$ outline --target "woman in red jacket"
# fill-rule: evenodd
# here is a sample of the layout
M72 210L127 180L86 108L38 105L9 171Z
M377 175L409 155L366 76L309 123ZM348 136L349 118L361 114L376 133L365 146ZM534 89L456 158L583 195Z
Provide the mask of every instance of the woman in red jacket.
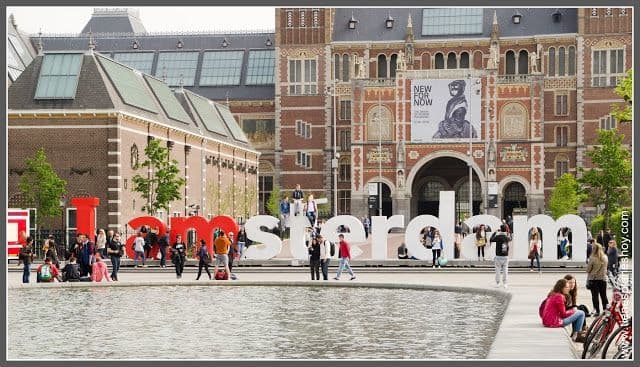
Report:
M575 308L572 308L567 310L565 306L565 297L569 294L570 286L566 279L561 279L556 282L554 287L547 298L542 317L542 322L545 327L563 327L573 323L573 330L582 330L585 318L584 312ZM576 341L580 341L581 335L578 335Z

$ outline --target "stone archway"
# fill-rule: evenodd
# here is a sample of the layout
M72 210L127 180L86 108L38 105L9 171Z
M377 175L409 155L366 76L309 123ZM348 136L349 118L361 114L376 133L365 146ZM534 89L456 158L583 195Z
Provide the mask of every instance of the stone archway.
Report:
M436 196L436 191L445 190L454 190L456 183L459 187L461 181L469 178L468 157L462 153L450 151L439 151L422 158L413 168L410 172L407 179L407 191L411 193L410 213L411 217L423 214L437 215L439 210L438 200L434 200ZM486 191L485 184L485 178L479 166L473 161L473 183L480 186L480 195L474 195L473 202L473 215L482 213L484 195ZM469 213L468 194L466 198L456 197L456 207L460 213Z

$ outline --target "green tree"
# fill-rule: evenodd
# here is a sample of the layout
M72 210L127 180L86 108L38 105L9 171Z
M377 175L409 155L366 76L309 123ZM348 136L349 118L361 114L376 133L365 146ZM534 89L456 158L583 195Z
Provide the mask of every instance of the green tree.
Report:
M246 187L243 198L242 203L242 212L246 220L255 213L255 208L258 192L257 194L257 189L255 184L251 184Z
M139 175L133 176L134 191L139 192L147 202L143 207L150 215L155 215L156 212L161 209L168 211L169 205L172 201L181 199L180 189L186 182L184 178L179 177L180 171L177 160L169 160L169 153L168 149L161 146L158 140L155 139L150 141L145 150L146 160L139 166L152 170L149 178Z
M566 173L557 180L555 185L551 194L549 206L553 217L557 219L562 216L568 214L578 214L578 207L587 197L580 192L580 187L577 181L573 175L569 173Z
M44 220L42 219L56 217L62 215L62 209L60 206L60 199L66 192L66 181L59 177L47 159L44 149L40 148L33 158L26 158L25 162L26 168L22 176L19 184L19 188L26 201L32 204L37 209L36 226Z
M630 151L621 145L625 135L618 135L617 130L599 130L599 136L597 146L587 154L595 166L588 170L579 167L583 175L578 181L588 193L588 196L595 205L603 205L604 209L605 226L609 225L612 213L618 208L628 202L631 191L632 176L631 155Z
M616 93L628 103L622 110L618 105L612 105L612 112L615 117L617 121L626 122L630 122L632 119L632 111L633 89L633 69L629 69L626 77L624 77L616 87L615 90Z
M268 200L266 205L267 211L270 215L277 217L279 217L279 205L281 192L279 187L278 185L274 185L274 186Z

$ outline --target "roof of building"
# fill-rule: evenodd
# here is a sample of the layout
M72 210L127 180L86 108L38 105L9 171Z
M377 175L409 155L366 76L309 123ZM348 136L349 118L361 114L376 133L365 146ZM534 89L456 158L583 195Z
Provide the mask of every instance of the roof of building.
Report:
M161 79L167 75L166 82L174 87L180 86L179 79L186 79L183 85L187 89L215 101L238 100L271 100L275 98L275 62L270 71L270 76L257 82L247 79L251 66L252 50L270 50L275 60L275 35L273 31L220 32L149 33L144 28L135 9L94 9L92 16L80 34L45 35L32 37L31 41L34 45L41 41L45 51L58 51L67 50L87 51L90 40L95 44L95 50L109 57L118 59L124 63L138 68ZM241 61L238 65L239 80L233 82L217 80L214 86L205 74L205 81L201 83L205 54L212 51L241 51ZM171 75L171 69L167 72L165 63L159 56L171 52L198 52L193 61L193 67L181 65L182 71L190 74L182 78L177 75ZM205 69L214 73L223 74L230 64L219 63L212 65L205 65ZM135 54L152 53L144 67L139 63L133 63L128 61L140 58ZM119 59L120 54L125 54L130 60Z
M500 37L508 37L553 34L577 33L577 9L565 8L558 9L546 8L476 8L482 11L481 19L482 25L479 33L476 29L467 33L458 26L463 20L464 14L455 13L445 14L441 13L441 24L449 30L449 34L443 34L423 35L423 14L424 8L336 8L333 35L333 41L385 41L404 40L410 14L413 29L414 39L419 40L459 38L475 38L490 37L494 11L496 11L500 33ZM444 12L453 10L472 12L474 8L441 8ZM348 29L349 20L353 17L357 21L355 29ZM393 20L393 28L386 28L385 22L390 15ZM521 15L520 24L514 24L512 17L517 13ZM559 21L555 22L551 15L556 12L560 13ZM437 25L436 21L425 25Z
M22 72L32 61L37 54L35 47L31 43L28 36L19 30L17 24L13 15L11 14L7 20L7 29L8 33L7 46L7 57L8 77L10 82L14 82Z
M147 34L146 30L140 19L138 10L129 8L118 8L114 9L104 8L95 8L93 13L90 19L81 32L82 34L95 33L112 33L116 32L140 34Z
M8 89L8 110L98 110L111 109L131 114L198 135L212 138L245 148L252 149L245 137L237 134L240 127L232 115L217 112L226 108L203 97L198 97L205 101L212 113L208 118L216 119L213 123L218 123L221 129L216 132L205 128L209 121L200 116L196 117L191 107L185 99L183 90L179 88L174 92L162 81L97 53L89 52L83 53L69 51L65 52L50 52L37 56L21 75ZM40 91L44 89L46 93Z

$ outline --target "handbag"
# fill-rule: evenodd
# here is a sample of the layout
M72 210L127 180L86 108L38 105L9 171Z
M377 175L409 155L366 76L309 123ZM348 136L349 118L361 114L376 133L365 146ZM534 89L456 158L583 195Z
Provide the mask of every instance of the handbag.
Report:
M528 259L532 260L535 259L535 250L531 250L528 255Z
M203 257L203 261L206 265L210 265L211 261L211 256L210 258L209 254L207 254Z
M593 280L587 280L586 285L585 284L586 288L586 289L591 290L593 286Z

